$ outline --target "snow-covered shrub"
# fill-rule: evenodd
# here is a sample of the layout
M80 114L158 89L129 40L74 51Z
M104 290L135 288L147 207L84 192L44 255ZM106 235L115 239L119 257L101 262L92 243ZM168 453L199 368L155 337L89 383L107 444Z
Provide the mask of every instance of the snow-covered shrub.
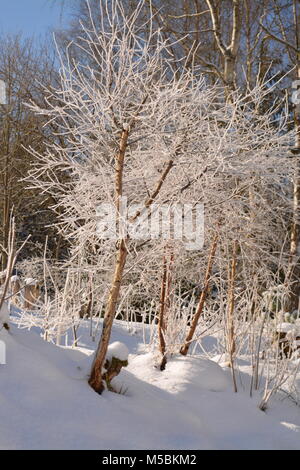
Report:
M104 365L103 378L105 382L107 389L111 391L116 391L111 382L121 371L122 368L128 366L128 357L129 353L128 349L125 344L117 341L109 345L106 356Z

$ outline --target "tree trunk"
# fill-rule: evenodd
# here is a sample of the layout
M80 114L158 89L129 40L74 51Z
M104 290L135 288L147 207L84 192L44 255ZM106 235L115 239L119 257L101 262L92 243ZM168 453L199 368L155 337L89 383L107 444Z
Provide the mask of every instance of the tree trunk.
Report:
M292 152L295 156L296 162L296 167L293 185L293 219L291 231L290 254L290 260L289 279L291 283L291 289L286 309L291 312L295 310L299 310L300 284L300 264L299 260L300 252L300 201L300 105L298 102L295 106L294 114L295 132L295 146ZM299 91L300 69L300 34L299 30L300 26L299 22L298 11L299 5L294 3L294 12L295 30L297 54L297 77L298 89Z
M163 357L165 356L166 348L165 339L164 335L165 335L165 318L166 299L167 277L167 263L166 256L164 256L163 261L163 272L161 289L160 304L160 309L158 323L158 329L159 343L160 351Z
M300 282L300 264L299 260L300 252L300 177L300 103L295 103L294 115L295 135L295 145L291 152L295 155L296 162L296 166L293 184L293 217L290 238L290 251L289 264L285 281L290 283L290 292L284 308L287 311L299 310ZM286 31L282 28L281 33L282 37L277 36L271 32L260 22L262 29L267 33L269 38L286 46L286 49L289 55L293 51L296 56L296 62L295 64L297 85L297 95L299 94L300 66L300 25L299 14L300 4L298 0L293 0L293 11L294 19L295 39L294 44L287 41ZM276 2L274 1L276 7Z
M104 365L108 347L113 323L115 316L117 303L119 298L120 288L127 256L127 250L125 240L122 239L119 246L112 283L105 312L101 337L93 364L89 383L96 392L101 394L104 389L102 374L102 370Z
M229 360L229 364L231 368L234 388L234 391L237 392L237 386L234 367L234 357L236 350L235 338L234 323L235 290L236 267L237 249L237 241L234 241L233 248L233 254L231 262L228 275L228 298L227 317L226 321L228 350Z
M187 355L190 345L190 344L193 339L196 328L198 324L199 319L203 311L204 306L209 287L209 283L214 259L217 246L218 238L218 234L216 234L212 243L207 266L205 277L203 290L202 290L197 308L194 316L192 322L191 326L185 341L185 344L181 347L180 352L183 355Z
M119 297L120 289L127 256L127 250L125 238L121 238L118 242L118 247L113 277L104 316L102 332L92 367L89 383L94 390L98 393L101 394L104 389L103 374L103 370L111 333L114 317L115 319L116 308ZM129 128L127 127L123 129L121 136L119 150L116 156L115 179L115 206L117 211L118 219L120 219L120 207L123 190L123 171L125 154L127 146L129 132Z
M167 327L167 317L170 306L171 277L171 270L173 259L173 255L171 252L169 264L167 260L167 256L165 253L163 260L163 272L161 288L160 304L160 308L158 326L159 345L160 351L162 355L162 361L160 366L160 370L163 371L167 363L166 346L165 338L165 334Z
M211 0L206 0L210 13L215 41L222 56L224 61L224 72L222 73L222 77L225 84L226 95L230 96L231 91L235 90L235 78L236 60L239 47L241 28L242 24L241 17L241 0L232 0L232 25L230 43L227 45L223 39L222 34L222 28L220 14L216 3Z

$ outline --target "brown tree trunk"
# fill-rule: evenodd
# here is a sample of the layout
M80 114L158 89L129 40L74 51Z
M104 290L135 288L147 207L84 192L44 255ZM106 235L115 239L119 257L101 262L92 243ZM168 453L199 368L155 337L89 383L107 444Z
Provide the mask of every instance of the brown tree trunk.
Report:
M236 351L235 337L234 324L234 317L235 295L235 287L236 269L237 247L237 241L235 241L233 245L233 254L229 270L228 277L228 297L227 320L227 338L228 346L229 364L231 368L232 372L233 381L234 387L234 391L237 392L237 387L235 375L234 364L234 355Z
M104 378L102 372L104 365L111 333L113 322L115 316L117 303L119 298L120 289L127 256L127 249L126 242L128 240L127 236L122 238L118 242L118 246L114 273L104 316L102 333L92 367L89 383L94 390L101 394L104 389ZM117 210L119 226L120 229L120 215L121 199L123 192L123 171L125 154L127 147L130 125L125 125L121 135L119 150L116 156L115 191L115 205ZM173 158L167 164L153 192L144 204L144 209L150 207L156 197L159 193L161 188L173 166ZM129 220L132 222L141 215L143 211L138 210L134 216ZM180 149L180 145L175 153L176 154ZM143 102L146 101L146 97Z
M234 290L235 286L236 268L237 244L235 240L233 247L233 254L231 262L231 266L229 270L228 283L228 301L227 322L230 354L232 355L236 349L234 338L234 322L233 318L235 299L235 295Z
M165 320L164 315L165 317L166 299L167 276L167 263L166 256L164 256L163 261L163 272L161 288L160 305L160 309L158 323L158 327L159 345L162 356L164 356L166 351L166 347L164 335L165 333Z
M190 345L190 344L193 339L196 328L198 324L199 319L202 313L209 288L209 283L214 259L217 246L218 238L218 234L216 234L214 238L212 243L207 266L204 282L204 286L200 296L199 302L194 316L191 324L190 329L185 340L185 344L181 347L180 352L183 355L187 355Z
M299 253L300 247L300 105L298 102L295 106L294 114L295 132L295 146L292 151L295 156L296 162L296 167L293 185L293 219L291 231L290 254L290 273L291 289L287 306L287 310L291 312L295 310L299 310L300 286L300 251ZM299 2L294 2L294 20L296 44L297 54L296 52L297 67L296 71L297 73L298 93L299 95L300 64L300 37Z
M113 278L105 313L101 337L93 364L89 383L96 392L101 393L104 389L102 374L102 370L104 365L108 347L113 323L115 316L117 303L119 298L120 288L122 279L127 256L127 250L125 240L122 239L119 245Z
M163 272L161 288L160 304L160 308L158 326L159 345L160 351L162 355L162 361L160 366L160 370L164 370L167 362L165 334L167 326L167 318L168 310L170 307L170 301L171 279L171 267L173 260L173 254L171 254L169 264L167 261L167 256L165 255L163 259Z
M115 318L116 309L119 298L120 288L127 256L126 240L123 238L118 241L118 246L114 271L111 287L109 294L104 317L102 332L92 367L89 383L94 390L98 393L102 393L104 387L102 371L104 365L108 347L114 318ZM121 136L119 150L116 156L115 179L115 205L117 212L117 217L120 222L120 209L121 199L123 192L123 172L125 155L129 133L129 128L124 126Z
M287 310L291 312L299 309L300 283L300 265L299 260L300 238L300 229L299 225L300 221L300 161L299 163L300 155L300 104L295 104L294 119L296 135L295 138L295 146L292 150L292 152L295 156L296 162L296 167L293 184L293 219L291 231L290 252L290 269L289 275L291 283L291 288L287 306ZM297 80L300 80L300 57L298 57Z

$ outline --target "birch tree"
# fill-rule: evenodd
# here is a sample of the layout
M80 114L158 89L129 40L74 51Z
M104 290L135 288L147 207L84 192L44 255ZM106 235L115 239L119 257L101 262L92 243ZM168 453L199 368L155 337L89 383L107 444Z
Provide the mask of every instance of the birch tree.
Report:
M111 240L102 240L96 232L96 205L102 202L110 202L116 210L118 226L121 221L121 198L127 195L129 203L139 203L140 207L129 216L130 224L137 223L155 203L172 200L179 194L188 173L192 172L196 182L209 162L204 160L197 166L194 159L206 145L205 141L212 136L206 131L209 124L209 107L214 106L215 90L206 89L204 82L195 69L191 71L180 65L180 74L174 72L174 62L169 47L169 42L151 27L152 17L147 22L149 34L145 34L137 19L145 3L141 0L132 16L126 16L121 3L116 1L100 3L99 18L104 18L100 29L95 27L91 11L89 27L83 25L84 37L78 44L82 52L80 64L67 55L67 60L61 63L61 88L50 90L47 100L48 109L35 108L36 112L45 115L58 126L57 141L43 154L34 153L37 162L30 176L32 184L55 196L64 210L61 227L79 246L92 240L111 255L111 282L106 302L102 332L92 368L89 383L100 394L103 390L102 373L128 256L135 248L130 235L124 234L117 237L115 254L111 248ZM71 180L66 183L60 182L57 174L70 174ZM59 136L64 136L67 147L60 146Z
M149 234L141 236L144 241L137 241L134 231L154 214L156 205L202 202L206 204L206 243L199 259L199 248L187 258L184 237L172 247L174 284L184 266L194 280L204 279L204 292L199 299L197 312L178 350L187 355L204 308L211 281L215 259L222 259L221 247L231 245L237 238L245 250L245 259L253 257L252 270L259 261L261 266L270 260L269 246L279 249L275 231L270 239L267 221L273 224L281 217L281 211L277 216L274 209L285 197L280 192L271 204L275 185L280 185L287 173L285 159L279 160L287 138L282 132L286 119L281 119L277 127L273 124L274 108L262 115L256 111L269 90L259 85L246 95L227 89L227 100L222 86L208 86L194 63L195 53L179 60L173 54L176 44L165 38L161 31L153 28L153 17L144 18L145 1L141 1L134 12L128 15L119 1L100 2L97 26L94 21L94 12L89 8L89 22L82 25L82 34L60 57L60 85L56 88L48 89L44 108L31 105L35 112L46 117L56 130L53 141L42 154L31 150L36 162L30 173L31 185L54 198L53 209L61 212L59 232L72 243L74 256L89 246L94 253L93 261L103 276L103 287L106 294L103 328L92 367L89 383L99 394L104 390L103 369L113 324L124 290L130 281L134 291L140 286L159 297L161 264L166 240L158 241ZM258 223L259 230L253 237L253 222L249 223L249 205L248 188L254 179L265 192L253 192L263 204L263 210ZM108 231L105 237L96 231L97 221L96 207L104 203L113 208L116 218L112 233ZM131 208L125 217L129 230L113 232L115 227L122 226L124 196ZM164 320L160 335L168 334L168 319ZM163 292L161 305L169 306L164 312L172 310ZM222 243L215 244L217 230L221 233ZM162 354L168 353L169 344L162 346ZM80 264L80 269L87 271L91 266ZM227 259L221 262L227 272ZM73 54L77 47L81 54Z
M286 307L289 311L299 310L300 286L300 266L299 257L300 235L299 217L300 207L300 107L299 95L300 79L300 6L298 0L293 0L288 8L282 6L280 1L273 0L273 6L271 14L271 25L265 21L261 22L261 26L268 39L276 44L280 44L285 52L292 68L292 75L295 82L296 101L294 104L294 123L295 143L291 151L294 160L293 165L294 169L293 182L293 201L292 220L290 234L290 259L287 280L290 284L290 293L289 300Z

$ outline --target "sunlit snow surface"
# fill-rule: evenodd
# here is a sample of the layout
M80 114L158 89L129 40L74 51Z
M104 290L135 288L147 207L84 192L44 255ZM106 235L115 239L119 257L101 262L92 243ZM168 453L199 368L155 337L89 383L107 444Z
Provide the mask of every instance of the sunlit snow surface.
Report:
M79 348L60 347L44 342L37 331L20 330L12 326L10 332L1 329L0 340L5 341L7 350L7 365L0 365L0 449L300 449L300 409L290 401L273 401L266 414L258 409L260 394L250 398L248 388L240 386L237 395L233 392L230 371L203 356L191 357L175 357L168 363L164 373L154 367L155 359L152 353L146 351L139 331L128 333L126 323L118 322L114 325L112 340L125 344L129 350L129 365L114 381L115 386L122 394L105 392L100 397L88 386L87 377L96 343L91 340L89 334L89 321L79 329ZM242 377L246 378L251 366L245 361L240 368Z

